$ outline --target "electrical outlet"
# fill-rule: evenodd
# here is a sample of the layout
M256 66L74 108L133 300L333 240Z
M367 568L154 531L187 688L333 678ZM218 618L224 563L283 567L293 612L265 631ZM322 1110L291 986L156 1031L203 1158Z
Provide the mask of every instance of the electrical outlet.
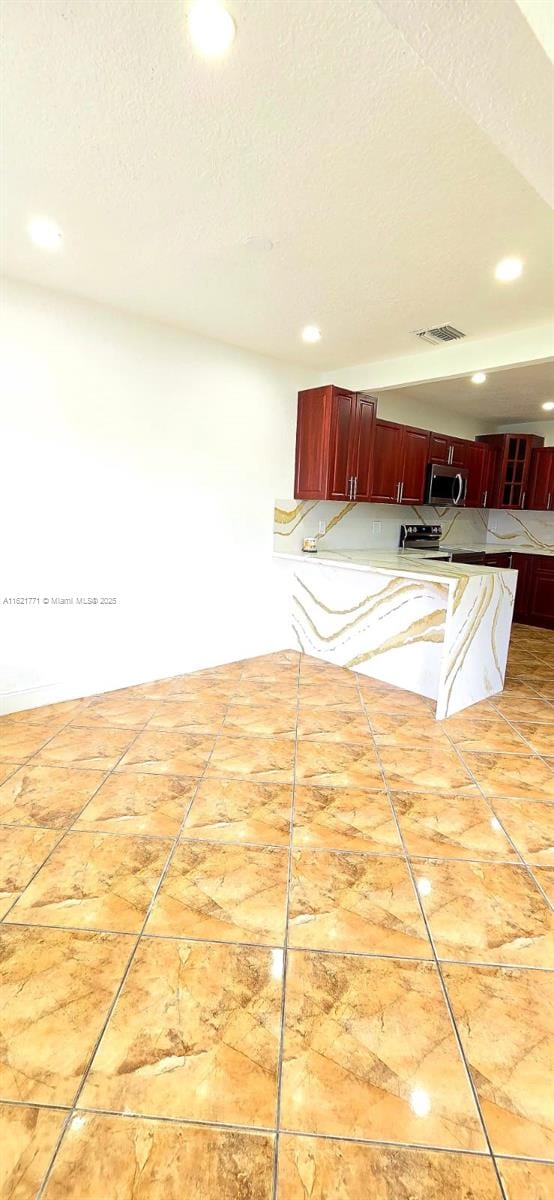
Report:
M318 531L320 536L324 536L326 532L326 522L323 520L319 520Z
M381 533L382 529L382 522L378 520L372 520L372 532L375 534Z

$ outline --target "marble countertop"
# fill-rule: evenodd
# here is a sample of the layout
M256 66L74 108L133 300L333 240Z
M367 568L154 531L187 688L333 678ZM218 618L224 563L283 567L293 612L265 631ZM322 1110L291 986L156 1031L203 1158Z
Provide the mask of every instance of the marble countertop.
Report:
M353 550L319 551L315 553L293 552L274 552L274 558L337 567L360 571L369 569L384 574L393 574L410 578L423 578L434 581L448 581L497 574L500 569L479 564L468 564L431 560L425 557L426 551L378 550ZM492 552L497 549L488 547Z

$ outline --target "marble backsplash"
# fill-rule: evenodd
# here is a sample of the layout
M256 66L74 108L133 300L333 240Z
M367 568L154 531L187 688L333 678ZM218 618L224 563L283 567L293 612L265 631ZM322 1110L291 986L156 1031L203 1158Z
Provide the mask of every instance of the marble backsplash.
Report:
M554 552L554 512L541 512L440 508L425 506L396 506L349 502L315 501L276 500L274 514L274 549L283 552L301 550L303 537L316 537L320 548L330 550L347 549L390 549L398 547L400 525L414 522L428 524L441 523L443 531L442 543L459 547L481 546L485 543L510 549L543 549L547 552Z

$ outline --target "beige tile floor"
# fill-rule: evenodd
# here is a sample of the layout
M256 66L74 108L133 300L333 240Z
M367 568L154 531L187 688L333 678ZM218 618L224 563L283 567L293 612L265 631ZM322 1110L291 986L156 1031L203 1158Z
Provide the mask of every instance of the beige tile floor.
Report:
M551 1091L554 856L554 634L515 626L505 693L442 723L434 722L432 703L291 651L0 719L0 1194L1 1200L409 1200L546 1200L554 1194L554 1110Z

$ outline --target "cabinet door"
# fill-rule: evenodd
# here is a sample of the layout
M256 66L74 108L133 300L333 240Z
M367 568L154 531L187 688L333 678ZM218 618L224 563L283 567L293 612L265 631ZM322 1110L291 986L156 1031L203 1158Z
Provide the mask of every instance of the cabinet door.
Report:
M507 434L505 449L502 465L500 487L498 493L498 507L512 509L525 507L526 491L531 449L529 438L524 435L519 436Z
M537 556L530 568L530 578L528 594L527 617L527 623L550 629L554 628L554 560L550 558Z
M477 442L486 444L490 447L493 457L492 473L487 503L488 507L511 509L526 507L529 467L532 450L541 446L544 439L532 435L505 433L507 434L478 435Z
M373 480L371 492L371 500L378 502L398 502L400 492L403 427L395 423L377 419L375 423L374 453L373 466Z
M439 463L448 464L449 460L450 447L451 439L447 436L434 433L430 433L429 456L429 461Z
M358 395L357 400L357 409L354 454L351 472L354 479L354 498L361 501L368 501L371 497L375 426L375 414L376 402L374 398Z
M467 507L485 507L484 501L486 490L484 479L486 471L488 451L486 445L474 442L471 448L468 467L468 483L465 503Z
M554 449L549 448L532 449L530 463L528 490L525 506L528 509L533 509L547 511L554 508Z
M484 508L493 507L494 494L498 457L498 452L493 448L485 444L483 447L485 452L484 462L481 485L481 494L480 507Z
M331 408L331 387L320 387L301 391L298 395L296 442L295 481L294 496L300 499L325 499L327 490L327 471L329 428Z
M427 468L429 457L429 448L430 436L429 431L413 427L405 426L403 441L403 459L401 477L401 503L422 503L424 498Z
M461 439L451 439L451 452L450 459L451 465L458 467L469 467L472 444L468 441Z
M352 466L356 431L357 407L357 397L355 393L340 389L332 388L332 399L329 450L329 464L327 498L331 500L348 499L350 494L350 480L353 474Z
M530 569L532 561L532 556L521 554L512 554L512 567L517 570L518 574L516 589L514 609L514 620L525 622L527 618L530 580Z

